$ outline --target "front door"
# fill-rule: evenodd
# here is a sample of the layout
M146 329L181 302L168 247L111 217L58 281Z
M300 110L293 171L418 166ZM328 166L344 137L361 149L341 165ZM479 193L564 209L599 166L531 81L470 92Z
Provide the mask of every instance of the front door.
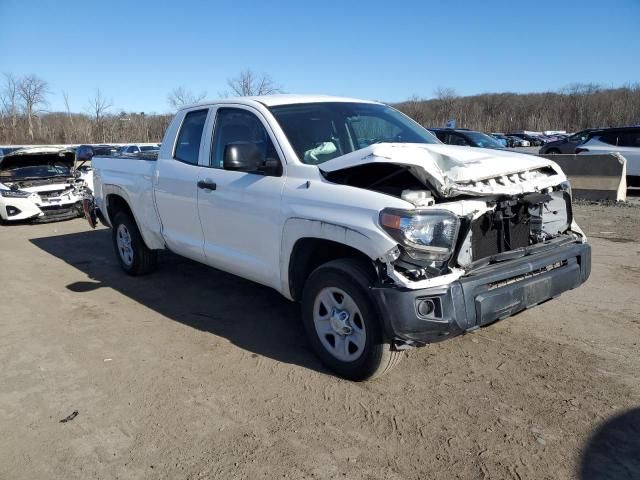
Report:
M204 235L204 250L207 264L275 288L280 288L280 242L284 217L281 210L281 198L284 182L282 155L276 148L267 123L261 118L259 113L249 108L233 107L219 107L216 113L210 152L209 169L202 171L198 193L198 207ZM254 143L267 159L276 160L280 168L267 173L230 171L223 168L224 151L228 144L238 142Z

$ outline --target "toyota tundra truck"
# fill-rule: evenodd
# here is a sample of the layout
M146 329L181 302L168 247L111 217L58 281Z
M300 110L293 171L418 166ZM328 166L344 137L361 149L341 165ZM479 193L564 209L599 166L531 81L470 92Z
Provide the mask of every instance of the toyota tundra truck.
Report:
M89 219L95 227L95 216L112 229L113 245L122 268L129 275L145 275L156 266L157 252L164 249L277 290L289 300L300 302L302 321L312 348L328 368L347 379L364 380L381 375L398 363L405 350L470 332L556 297L586 281L590 273L590 245L572 217L571 185L559 167L548 159L506 151L446 145L410 118L384 104L353 99L317 96L277 95L226 99L189 106L179 110L168 127L156 158L93 157L95 199L84 206ZM89 149L78 154L86 159L92 155Z

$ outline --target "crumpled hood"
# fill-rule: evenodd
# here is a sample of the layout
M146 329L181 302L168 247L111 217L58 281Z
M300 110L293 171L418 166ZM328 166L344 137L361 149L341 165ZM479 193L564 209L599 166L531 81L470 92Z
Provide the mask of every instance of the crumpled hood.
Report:
M534 191L556 185L567 179L557 164L544 158L505 150L498 150L435 144L384 143L371 145L367 147L333 159L318 165L321 170L328 173L372 163L390 163L404 165L418 178L437 189L443 197L452 197L458 195L492 195L501 194L510 195Z

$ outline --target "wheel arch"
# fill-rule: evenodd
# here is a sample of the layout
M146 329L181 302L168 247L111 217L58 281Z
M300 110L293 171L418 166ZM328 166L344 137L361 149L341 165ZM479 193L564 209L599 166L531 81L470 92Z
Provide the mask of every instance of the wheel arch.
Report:
M377 271L373 259L362 251L350 245L326 238L310 237L304 237L296 240L291 250L286 271L287 275L287 290L292 300L300 300L306 282L311 274L316 268L333 260L348 258L357 259L372 276L377 276Z
M105 197L106 217L110 226L113 227L113 220L116 214L120 212L123 212L130 216L136 224L146 246L151 249L160 249L165 248L163 244L158 245L158 243L152 237L149 232L139 220L130 205L130 202L119 192L110 192Z

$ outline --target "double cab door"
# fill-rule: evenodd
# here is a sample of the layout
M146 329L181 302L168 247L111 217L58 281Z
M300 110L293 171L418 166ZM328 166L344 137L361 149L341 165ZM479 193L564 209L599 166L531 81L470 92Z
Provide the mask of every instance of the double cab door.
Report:
M178 131L172 157L159 159L156 187L156 204L163 223L163 234L169 248L175 252L223 270L269 286L280 288L280 240L283 224L281 208L285 163L268 124L260 112L246 106L225 105L191 110L187 112ZM224 169L224 156L228 145L251 143L271 162L268 170L245 172Z

